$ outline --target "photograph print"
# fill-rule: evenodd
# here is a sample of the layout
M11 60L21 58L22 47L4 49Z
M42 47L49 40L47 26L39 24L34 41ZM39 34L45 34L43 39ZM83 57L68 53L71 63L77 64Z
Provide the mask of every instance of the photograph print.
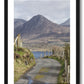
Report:
M14 0L14 84L70 84L70 0Z

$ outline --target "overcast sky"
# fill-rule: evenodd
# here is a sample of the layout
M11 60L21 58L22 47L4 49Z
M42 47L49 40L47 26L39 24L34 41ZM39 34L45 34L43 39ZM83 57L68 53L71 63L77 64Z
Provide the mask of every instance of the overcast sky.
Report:
M54 22L59 24L70 18L70 0L14 0L14 18L18 18L28 20L34 16L39 14L44 16L50 20Z

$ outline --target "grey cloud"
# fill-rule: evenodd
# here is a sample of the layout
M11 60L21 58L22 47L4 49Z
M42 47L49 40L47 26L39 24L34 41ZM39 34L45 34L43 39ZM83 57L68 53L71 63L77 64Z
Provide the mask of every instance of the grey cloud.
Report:
M32 0L34 1L30 0L15 0L15 5L14 3L15 9L14 10L15 14L15 18L18 18L29 19L35 15L40 14L46 17L52 21L58 23L62 23L62 22L70 17L70 1L68 0L49 0L45 1L41 0L37 1L39 0Z

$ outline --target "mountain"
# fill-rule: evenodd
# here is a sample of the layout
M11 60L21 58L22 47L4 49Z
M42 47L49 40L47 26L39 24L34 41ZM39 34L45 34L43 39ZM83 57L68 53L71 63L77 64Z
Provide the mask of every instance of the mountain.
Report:
M63 26L70 27L70 19L66 20L64 23L60 24Z
M45 42L43 41L48 42L50 40L54 40L52 41L57 40L62 40L66 38L64 37L68 37L66 39L70 40L69 39L70 33L70 29L67 27L62 26L52 22L45 17L41 15L37 15L33 17L28 21L27 21L23 24L22 24L16 28L14 30L14 36L16 37L18 33L20 33L23 40L24 42L24 40L30 42L28 41L38 42L36 41L41 42L39 41Z
M14 19L14 29L20 26L26 22L25 20L21 19Z

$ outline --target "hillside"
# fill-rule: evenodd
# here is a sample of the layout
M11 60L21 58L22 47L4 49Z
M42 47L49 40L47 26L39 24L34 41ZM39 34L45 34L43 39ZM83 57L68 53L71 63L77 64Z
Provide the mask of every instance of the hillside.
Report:
M37 42L41 43L39 42L43 43L41 42L48 43L50 40L52 42L56 41L54 42L59 41L66 41L64 40L69 41L70 37L69 39L70 35L70 28L69 27L65 27L52 22L45 17L41 15L37 15L33 17L28 21L27 21L23 24L19 26L15 29L14 30L14 36L16 37L17 34L20 33L24 43L29 43L33 42L34 43L39 43Z
M32 68L35 64L35 59L32 53L29 49L23 48L18 48L18 50L15 46L14 49L14 82L16 82L24 73Z
M70 27L70 19L69 19L64 22L65 23L59 24L66 27Z
M26 22L25 20L21 19L14 19L14 29L15 29L19 27Z

